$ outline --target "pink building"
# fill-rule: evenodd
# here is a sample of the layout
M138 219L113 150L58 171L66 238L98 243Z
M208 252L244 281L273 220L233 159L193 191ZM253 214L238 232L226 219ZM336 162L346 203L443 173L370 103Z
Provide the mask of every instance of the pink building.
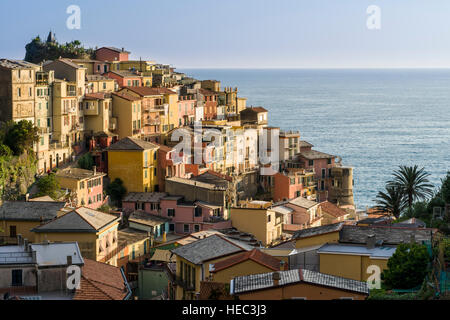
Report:
M136 73L135 72L127 71L110 71L103 75L109 78L116 80L120 88L127 87L141 87L142 85L142 77Z
M160 215L160 203L161 199L167 196L167 194L162 192L144 193L146 192L132 192L127 194L127 195L122 201L122 207L125 212L133 212L137 210L141 210L147 213L155 215Z
M273 176L274 182L273 195L273 199L275 202L288 200L291 199L296 198L301 196L305 198L313 199L315 194L314 185L314 172L303 169L289 168L277 173Z
M96 59L102 61L128 61L130 52L124 50L124 48L120 49L113 47L104 47L97 49L95 53L96 55Z
M179 126L186 126L194 123L195 117L195 107L196 101L193 95L180 95L179 97L178 106Z
M212 229L222 229L231 228L231 220L225 220L223 215L224 213L222 207L206 203L201 201L189 202L184 201L183 196L169 196L161 199L161 216L172 219L169 225L169 232L173 232L179 234L187 234Z
M183 155L182 159L176 161L174 157L175 150L167 146L163 145L158 145L159 147L157 154L158 158L158 179L159 191L165 191L165 179L173 177L186 178L185 164L187 161L187 156Z

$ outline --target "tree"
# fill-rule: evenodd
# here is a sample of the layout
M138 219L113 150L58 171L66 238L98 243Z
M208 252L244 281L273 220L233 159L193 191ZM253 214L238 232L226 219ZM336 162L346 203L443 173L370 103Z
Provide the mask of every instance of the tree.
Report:
M415 243L410 243L408 244L400 244L394 253L389 259L387 264L388 268L382 272L381 277L386 287L390 289L411 289L420 285L428 272L428 265L430 258L426 246Z
M18 156L29 150L33 149L33 144L39 141L38 128L34 126L32 122L26 120L22 120L17 123L13 124L6 133L4 139L4 144L8 146L12 151L14 155Z
M424 168L418 169L417 165L413 166L415 167L400 166L399 169L394 172L394 179L388 182L389 185L401 187L408 204L408 208L410 213L412 210L413 202L417 200L425 200L433 195L433 190L434 186L428 181L429 174L425 172Z
M51 173L46 176L41 178L37 181L37 186L39 190L37 194L38 197L47 195L54 199L55 200L59 199L61 195L61 188L59 183L56 178L54 173Z
M448 171L446 177L443 179L441 179L442 184L441 187L441 195L446 204L450 204L450 171Z
M388 185L385 187L386 191L379 191L376 197L376 204L377 202L376 210L379 212L386 212L395 217L399 218L406 206L406 202L404 196L403 190L400 186Z
M93 170L92 169L94 165L94 160L91 153L87 153L81 157L78 161L78 166L83 169L89 170Z
M127 192L122 180L120 178L116 178L113 182L109 184L106 190L106 192L117 205L119 207L121 207L121 201Z

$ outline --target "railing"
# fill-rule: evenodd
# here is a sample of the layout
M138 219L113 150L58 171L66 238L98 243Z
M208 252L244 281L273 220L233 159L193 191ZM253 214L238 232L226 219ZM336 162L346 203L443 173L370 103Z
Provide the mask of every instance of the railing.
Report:
M119 246L114 249L99 259L99 262L106 262L116 256L119 255L120 251L124 249L126 246L127 245L123 245L121 246L119 248Z
M39 134L46 134L50 133L50 128L48 127L38 127L38 130Z
M180 286L184 288L185 290L190 291L195 291L195 284L191 283L193 282L189 283L187 280L180 278L182 277L176 276L175 279L175 283Z
M50 143L50 145L49 145L51 149L60 149L69 147L69 146L68 142L60 143L62 142L53 142L55 143Z

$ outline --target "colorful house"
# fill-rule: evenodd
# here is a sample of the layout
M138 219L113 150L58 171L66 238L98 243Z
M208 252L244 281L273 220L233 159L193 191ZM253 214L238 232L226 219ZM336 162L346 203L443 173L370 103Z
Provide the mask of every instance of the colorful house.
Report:
M102 61L111 61L109 62L118 61L128 61L130 52L125 50L124 48L121 49L113 47L101 47L95 51L96 59Z
M30 230L42 224L52 220L62 215L68 211L66 207L66 202L46 201L28 201L24 202L20 201L5 201L0 207L0 241L3 243L17 243L17 236L20 235L31 242L35 242L35 234Z
M296 270L282 271L237 277L230 282L230 293L240 300L284 300L288 299L305 300L365 300L369 294L369 289L367 283L350 279L343 278L303 269L294 269Z
M115 132L117 133L120 139L127 137L133 137L140 138L143 132L142 115L142 99L125 93L116 93L118 92L112 94L113 109L112 112L113 116L117 119L116 122L117 127Z
M105 198L103 186L103 179L106 175L105 173L97 172L95 166L93 171L77 168L67 168L58 171L55 176L61 187L62 188L68 190L71 194L72 206L76 207L79 206L84 206L93 209L97 209L105 203Z
M210 280L215 282L228 283L235 277L277 271L284 269L288 265L281 262L281 261L255 248L251 251L247 251L229 258L218 262L214 264L210 264L209 268L211 273Z
M108 154L108 175L113 182L117 177L122 180L128 192L153 192L159 190L158 181L158 167L157 154L158 146L152 143L137 139L127 137L110 146L107 150Z
M270 210L271 203L263 201L252 201L241 207L235 207L231 208L231 218L232 226L240 231L246 232L252 234L260 241L263 246L267 246L272 245L281 240L282 232L282 226L284 222L284 215L271 209Z
M227 238L217 235L213 235L208 237L171 250L176 257L176 276L172 284L175 288L176 296L176 300L194 300L195 296L199 294L200 290L200 282L209 278L210 274L209 264L214 264L220 261L241 253L245 251L251 251L250 247L238 241Z
M35 235L36 242L52 241L56 242L61 241L76 241L80 248L83 257L97 261L104 262L113 265L117 265L117 252L118 238L117 231L120 218L116 216L87 208L83 207L79 207L55 219L36 227L31 230Z
M127 87L141 87L142 85L142 77L139 73L132 71L110 71L106 73L103 75L111 79L115 80L120 88Z
M274 179L273 198L275 202L283 201L299 197L303 197L309 200L315 200L315 194L314 171L306 171L305 169L301 169L289 168L275 174Z

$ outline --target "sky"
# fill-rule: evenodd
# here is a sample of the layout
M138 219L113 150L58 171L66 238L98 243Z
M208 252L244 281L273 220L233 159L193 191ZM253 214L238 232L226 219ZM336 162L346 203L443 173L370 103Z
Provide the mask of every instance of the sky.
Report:
M24 59L25 53L24 45L37 35L46 38L50 29L54 31L59 42L79 40L87 47L115 46L132 52L131 59L152 60L182 68L450 68L450 0L182 0L39 0L0 0L0 58ZM67 29L66 22L69 16L66 11L70 5L78 5L81 11L81 29ZM380 29L372 30L367 28L368 8L371 4L380 8Z

